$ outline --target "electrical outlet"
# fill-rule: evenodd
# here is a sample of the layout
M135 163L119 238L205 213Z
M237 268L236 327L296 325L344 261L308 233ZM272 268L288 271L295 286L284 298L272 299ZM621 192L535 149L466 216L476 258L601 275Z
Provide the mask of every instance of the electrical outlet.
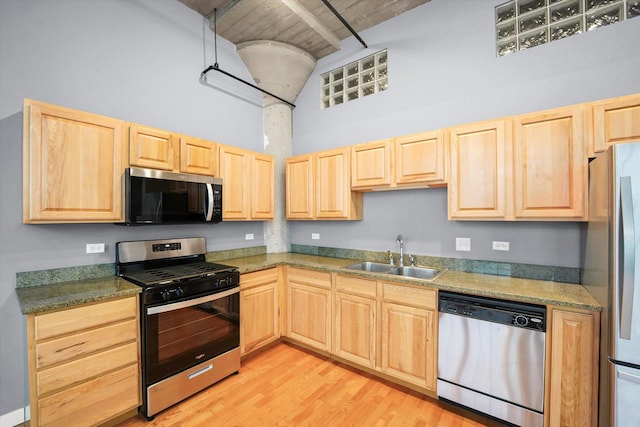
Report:
M254 234L252 233L248 233L246 234L245 235L245 240L253 240L254 238Z
M319 240L320 238L320 234L318 233L312 233L311 237L313 241L314 240Z
M86 244L86 252L87 254L100 253L104 253L105 251L105 244L103 243L95 243L93 244Z
M509 251L509 242L499 241L493 241L493 247L492 245L493 250L502 251Z
M469 238L456 238L456 251L471 251L471 239Z

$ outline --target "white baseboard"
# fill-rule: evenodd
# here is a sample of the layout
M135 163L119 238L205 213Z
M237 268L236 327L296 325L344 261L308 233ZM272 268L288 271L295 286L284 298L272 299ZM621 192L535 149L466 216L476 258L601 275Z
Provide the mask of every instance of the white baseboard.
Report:
M29 413L29 407L23 408L15 410L9 413L0 415L0 427L13 427L17 425L21 424L25 422L25 414L27 414L27 420Z

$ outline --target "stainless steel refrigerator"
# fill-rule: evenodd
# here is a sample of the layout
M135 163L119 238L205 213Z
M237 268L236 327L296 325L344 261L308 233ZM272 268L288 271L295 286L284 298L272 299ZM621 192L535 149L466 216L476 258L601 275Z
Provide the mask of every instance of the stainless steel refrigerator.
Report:
M599 427L640 427L640 142L614 145L591 162L589 169L589 221L587 231L583 283L604 308L601 317L600 377L599 396Z

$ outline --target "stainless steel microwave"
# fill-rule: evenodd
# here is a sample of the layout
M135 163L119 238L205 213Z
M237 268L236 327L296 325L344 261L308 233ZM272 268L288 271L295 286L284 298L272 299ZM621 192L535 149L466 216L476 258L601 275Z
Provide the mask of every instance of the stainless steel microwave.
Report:
M222 179L201 175L178 173L132 167L126 168L124 177L125 195L125 225L204 223L217 223L222 221Z

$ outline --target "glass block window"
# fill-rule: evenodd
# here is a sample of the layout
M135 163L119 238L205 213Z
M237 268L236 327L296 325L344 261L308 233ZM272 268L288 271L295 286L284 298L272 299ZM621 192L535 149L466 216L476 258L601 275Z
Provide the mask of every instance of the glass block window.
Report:
M324 109L373 94L387 90L388 86L387 49L381 51L343 66L330 71L321 75L321 107Z
M496 7L495 12L497 56L502 56L594 29L624 20L640 16L640 0L512 0Z

